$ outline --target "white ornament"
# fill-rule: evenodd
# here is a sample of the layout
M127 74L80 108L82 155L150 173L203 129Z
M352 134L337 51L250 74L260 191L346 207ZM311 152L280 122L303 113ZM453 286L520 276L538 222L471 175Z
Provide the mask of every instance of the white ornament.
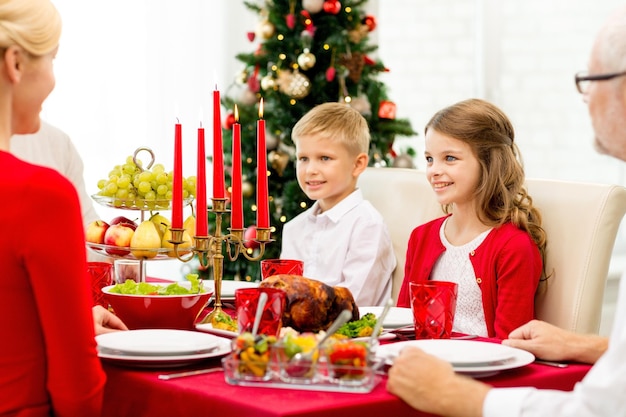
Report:
M323 8L324 0L302 0L302 7L310 13L313 14L319 13Z

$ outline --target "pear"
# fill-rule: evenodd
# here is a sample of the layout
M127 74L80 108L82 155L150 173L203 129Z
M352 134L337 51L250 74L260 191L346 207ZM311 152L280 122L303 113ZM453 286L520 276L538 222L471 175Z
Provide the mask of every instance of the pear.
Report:
M171 225L171 223L169 219L157 212L151 216L149 220L153 222L157 228L157 230L159 233L160 239L162 239L165 232Z
M190 216L186 218L183 224L183 228L188 232L189 236L195 236L196 228L196 219L194 215L190 215Z
M174 249L173 251L174 245L169 242L172 238L172 233L170 228L168 227L163 236L161 243L161 248L173 249L168 251L167 252L167 256L175 258L176 256ZM190 250L184 250L184 248L190 248L192 245L192 240L190 235L187 230L184 230L182 240L184 242L178 245L178 255L184 255L191 252Z
M158 231L154 223L149 220L145 220L137 227L131 239L130 244L131 252L137 259L146 259L155 257L158 251L154 250L161 248L161 239Z

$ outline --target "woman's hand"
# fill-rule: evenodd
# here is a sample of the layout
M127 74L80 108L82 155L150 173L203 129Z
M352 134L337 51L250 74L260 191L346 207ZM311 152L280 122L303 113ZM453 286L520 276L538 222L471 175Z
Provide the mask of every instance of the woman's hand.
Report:
M111 332L121 330L128 330L127 326L115 315L100 305L95 305L92 309L93 316L95 333L97 335Z

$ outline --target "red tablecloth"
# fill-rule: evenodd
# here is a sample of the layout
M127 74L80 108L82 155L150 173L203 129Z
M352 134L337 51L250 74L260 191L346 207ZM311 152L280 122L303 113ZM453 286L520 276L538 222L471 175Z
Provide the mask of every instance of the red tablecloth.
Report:
M283 389L271 387L247 387L230 385L225 382L223 371L170 380L158 380L159 374L221 366L221 359L213 358L192 367L156 370L127 368L104 362L107 379L103 417L119 417L226 416L283 417L291 416L360 417L375 415L402 416L426 416L417 412L386 390L386 377L382 377L372 392L366 394ZM558 368L534 363L524 367L505 371L480 380L497 387L516 387L529 386L548 389L571 390L577 382L581 380L591 367L587 365L571 364L566 368Z
M106 387L104 417L140 417L203 416L212 415L275 417L280 416L314 416L361 417L370 415L415 416L415 412L403 402L386 391L386 377L383 377L371 393L363 394L309 391L258 387L246 387L229 385L225 382L223 372L212 373L164 381L158 379L158 375L177 370L144 370L120 367L112 364L104 364L108 379ZM576 382L582 379L590 367L585 365L570 364L568 368L558 368L537 364L532 364L525 367L501 372L494 376L481 379L487 383L499 387L510 387L529 386L565 390L571 390ZM219 359L211 359L194 367L202 368L220 365Z

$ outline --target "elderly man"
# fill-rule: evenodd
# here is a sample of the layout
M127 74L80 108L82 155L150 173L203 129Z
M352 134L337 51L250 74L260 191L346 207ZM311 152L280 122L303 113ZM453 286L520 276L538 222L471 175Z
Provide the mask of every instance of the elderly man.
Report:
M513 331L503 344L528 350L540 358L552 360L572 360L594 364L589 373L571 392L540 390L532 388L494 388L475 380L455 374L450 364L425 353L417 348L407 348L401 353L390 370L387 389L404 400L414 408L436 414L450 416L626 416L626 399L624 395L626 384L626 277L623 278L620 289L614 326L610 341L602 337L573 334L540 321L532 321ZM595 143L598 151L626 161L626 7L615 12L599 32L592 49L587 73L576 75L576 85L588 107L595 135Z

